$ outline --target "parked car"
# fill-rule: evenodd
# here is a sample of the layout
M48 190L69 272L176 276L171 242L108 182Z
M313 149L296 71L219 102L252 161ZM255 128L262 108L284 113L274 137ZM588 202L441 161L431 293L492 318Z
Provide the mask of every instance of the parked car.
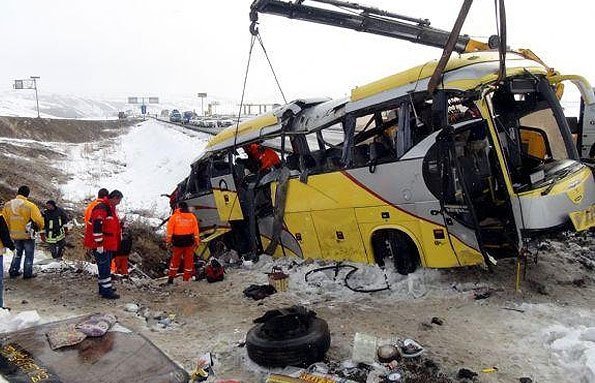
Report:
M182 116L180 112L176 109L175 109L173 110L172 110L169 116L170 122L181 122L182 120Z
M182 123L187 124L188 124L193 117L196 116L196 113L192 111L186 111L183 113L182 122Z

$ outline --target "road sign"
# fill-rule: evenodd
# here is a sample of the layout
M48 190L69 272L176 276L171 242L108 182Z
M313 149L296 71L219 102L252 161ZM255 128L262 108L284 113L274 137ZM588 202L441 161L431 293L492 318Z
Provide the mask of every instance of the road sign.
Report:
M147 106L145 105L141 105L141 114L144 114L142 115L146 114Z
M207 97L207 93L199 93L196 95L200 98L205 98Z
M158 104L159 102L159 98L157 97L149 97L148 99L148 103L151 104Z
M137 104L139 103L138 98L139 97L128 97L128 104Z
M15 80L14 85L14 89L24 89L24 87L23 80Z

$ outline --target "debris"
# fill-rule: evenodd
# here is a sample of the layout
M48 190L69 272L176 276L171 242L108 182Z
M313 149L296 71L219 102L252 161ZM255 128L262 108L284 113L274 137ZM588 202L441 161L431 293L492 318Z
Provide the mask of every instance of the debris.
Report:
M243 291L243 294L247 297L251 298L255 300L260 300L265 298L277 292L274 286L268 285L256 285L252 284Z
M213 373L212 369L213 363L211 354L210 352L205 354L198 358L197 362L196 367L192 372L190 378L190 382L201 382L207 380L209 376Z
M469 369L465 368L460 368L457 374L457 378L460 379L473 379L479 375L475 372Z
M386 378L387 382L392 383L397 383L402 381L402 375L400 372L396 371L393 371L388 374L387 374Z
M474 294L474 299L477 300L481 300L489 298L492 294L493 293L489 290L484 290L486 291L476 291Z
M116 323L117 319L113 314L107 313L100 313L92 315L86 319L76 324L76 329L86 335L92 337L97 337L102 336Z
M527 377L522 377L520 378L519 379L519 383L533 383L533 380L531 378Z
M129 303L125 305L125 311L129 312L133 312L134 313L138 312L140 308L137 304L133 303Z
M379 362L384 363L388 363L392 361L393 361L399 357L399 352L396 346L392 345L388 344L390 345L383 345L378 347L377 351L377 355Z
M438 317L434 317L431 319L431 323L434 324L441 326L443 325L444 321L444 319Z
M526 310L511 307L502 307L502 309L507 310L514 311L522 313L526 312L524 311Z
M260 365L270 367L296 366L301 367L309 366L323 359L330 346L330 333L327 322L322 319L316 317L316 313L301 306L293 306L286 308L267 311L263 316L254 320L255 326L249 330L246 336L246 346L248 355L252 361Z
M357 332L354 337L352 356L352 359L357 362L372 364L375 362L376 353L378 340L377 337Z
M52 350L56 350L64 347L71 346L81 343L88 336L76 328L76 324L70 324L58 327L46 333L47 338L49 345Z
M490 367L482 369L481 372L484 373L493 373L499 370L498 369L498 368L494 366L495 367Z
M402 344L400 347L401 356L405 358L414 358L419 356L425 352L424 348L418 343L414 340L410 338L403 340Z
M431 323L425 322L426 321L422 322L421 322L419 326L421 330L425 331L430 330L433 328Z
M282 268L277 266L273 266L271 272L267 273L268 277L269 284L275 288L277 292L282 292L287 291L288 287L288 283L289 275L283 272Z

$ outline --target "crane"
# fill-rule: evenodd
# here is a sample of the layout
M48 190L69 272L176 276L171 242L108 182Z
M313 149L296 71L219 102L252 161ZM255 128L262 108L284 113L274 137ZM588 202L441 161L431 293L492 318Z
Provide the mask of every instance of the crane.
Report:
M303 4L305 0L286 1L276 0L255 0L251 6L250 18L252 22L251 31L255 26L259 13L271 14L301 20L328 25L405 40L415 43L438 48L445 48L451 32L431 27L429 19L419 19L401 15L371 7L363 6L356 3L337 0L311 0L309 1L335 6L338 10L334 10ZM494 39L490 39L489 44L475 40L466 35L458 35L453 50L460 53L491 49L496 48Z

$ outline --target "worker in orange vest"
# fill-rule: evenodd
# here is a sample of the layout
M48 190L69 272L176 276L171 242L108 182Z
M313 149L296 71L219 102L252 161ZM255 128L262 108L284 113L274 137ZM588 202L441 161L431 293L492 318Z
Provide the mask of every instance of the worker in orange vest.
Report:
M273 149L254 143L252 143L245 147L246 152L249 158L257 162L259 166L259 171L264 173L274 168L279 166L281 163L280 159L278 155Z
M188 281L194 273L194 251L200 242L199 233L199 226L196 216L190 212L186 202L180 202L168 222L167 227L166 243L172 247L172 257L170 262L168 284L172 284L178 270L181 261L183 258L184 264L183 280Z
M84 217L85 226L86 225L90 225L90 222L91 214L95 206L101 202L109 195L109 191L104 188L102 188L98 190L97 199L94 200L89 203L85 210Z

